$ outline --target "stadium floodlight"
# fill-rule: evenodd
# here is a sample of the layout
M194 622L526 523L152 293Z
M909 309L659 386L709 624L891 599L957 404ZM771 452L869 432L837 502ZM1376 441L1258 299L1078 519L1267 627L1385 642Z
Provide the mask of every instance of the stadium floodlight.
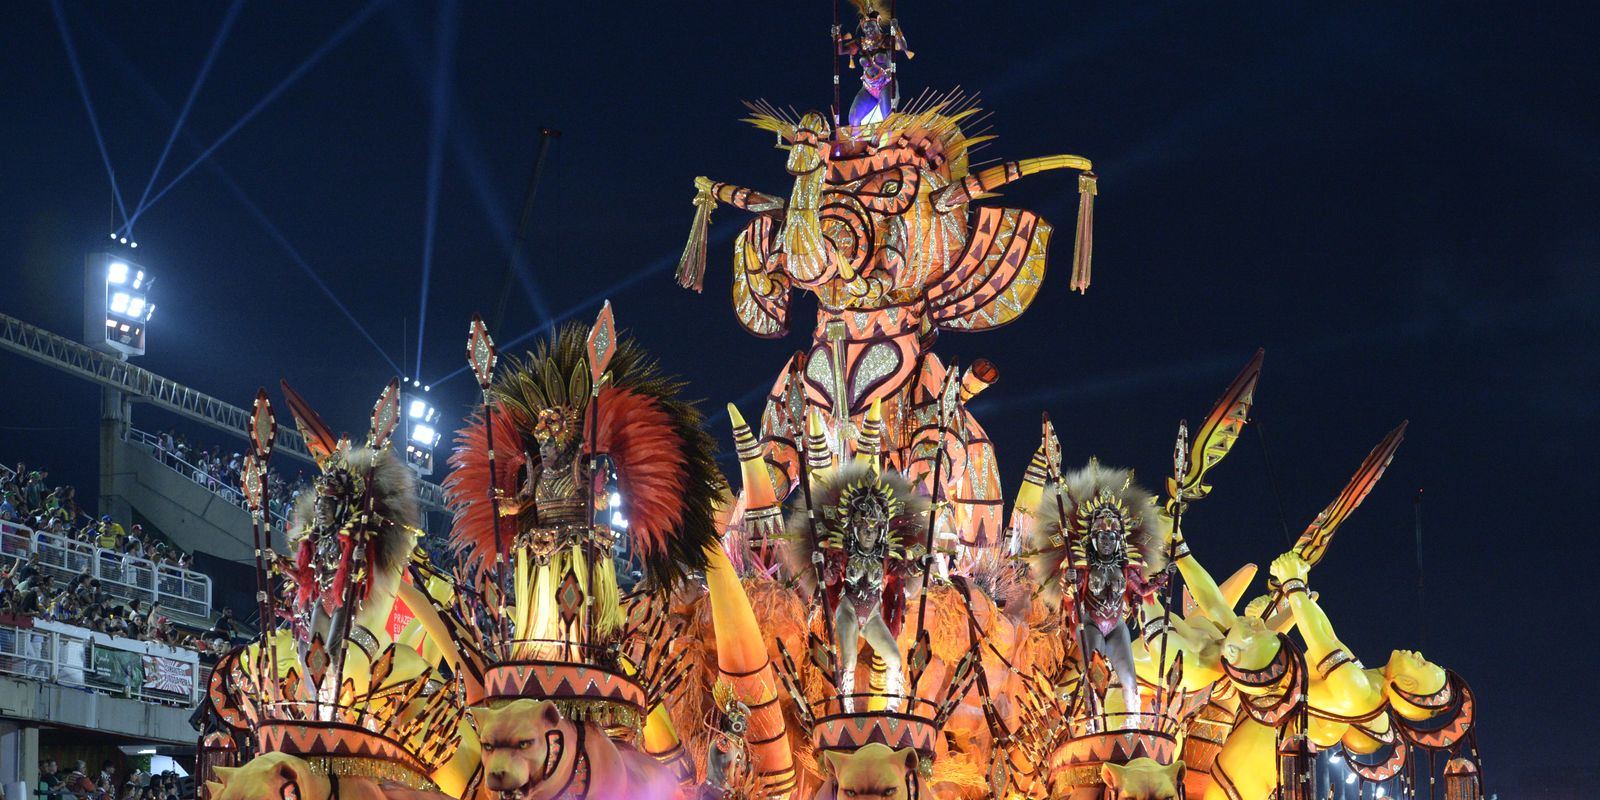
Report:
M410 441L416 444L430 447L437 443L439 435L432 427L425 424L413 424L410 434Z
M146 347L146 329L155 309L149 294L155 280L152 275L125 255L126 251L113 246L113 250L94 252L87 255L85 274L85 342L91 347L125 357L143 355Z
M439 411L419 395L407 394L405 400L406 416L405 455L406 461L421 477L432 474L435 449L439 446L442 436Z

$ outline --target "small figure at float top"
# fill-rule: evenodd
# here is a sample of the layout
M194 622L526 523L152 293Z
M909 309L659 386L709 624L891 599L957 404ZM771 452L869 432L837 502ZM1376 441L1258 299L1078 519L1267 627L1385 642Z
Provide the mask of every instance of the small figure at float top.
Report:
M880 0L854 0L860 19L857 28L858 34L845 33L837 24L832 29L837 55L849 56L852 69L859 62L862 86L850 106L848 121L853 127L884 121L898 107L898 83L895 76L894 52L904 52L909 59L915 55L908 47L896 19Z

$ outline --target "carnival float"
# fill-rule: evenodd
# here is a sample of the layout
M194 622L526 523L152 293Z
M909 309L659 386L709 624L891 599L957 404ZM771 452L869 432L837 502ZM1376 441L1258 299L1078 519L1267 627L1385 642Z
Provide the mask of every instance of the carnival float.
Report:
M1311 800L1317 754L1337 753L1361 782L1394 781L1416 797L1481 798L1471 690L1459 676L1405 649L1370 669L1340 641L1309 576L1396 453L1405 425L1388 434L1289 551L1271 558L1265 588L1247 602L1257 567L1202 567L1207 537L1184 524L1248 422L1264 358L1258 351L1194 429L1178 424L1170 477L1150 485L1109 461L1065 465L1056 426L1045 416L1022 485L1005 492L994 446L966 404L998 375L986 359L962 367L934 351L939 332L981 332L1022 316L1042 283L1055 228L1033 212L985 203L1001 186L1045 172L1072 170L1080 195L1069 281L1078 292L1089 288L1096 178L1089 158L1053 154L973 169L975 98L926 92L902 103L895 62L912 55L890 3L858 0L854 30L835 24L835 98L830 111L795 114L756 102L748 122L778 140L790 186L777 194L696 177L693 223L676 281L698 293L706 284L709 217L721 205L750 215L733 246L732 304L740 325L758 337L783 335L796 291L815 295L818 312L809 347L783 363L763 407L704 418L677 380L620 327L608 303L592 326L565 325L524 356L501 358L481 320L471 322L466 355L483 395L451 458L452 569L437 568L421 548L414 484L389 442L400 414L398 385L385 390L360 441L336 435L287 383L283 403L322 469L294 517L291 553L272 553L263 528L257 546L260 615L279 624L217 667L203 711L202 763L209 800L676 798L783 800L790 798L1171 798ZM257 395L245 489L259 522L278 418L267 392ZM740 467L736 477L718 471L710 427L729 425ZM398 601L417 616L397 637L382 624ZM860 70L860 93L842 103L840 73Z

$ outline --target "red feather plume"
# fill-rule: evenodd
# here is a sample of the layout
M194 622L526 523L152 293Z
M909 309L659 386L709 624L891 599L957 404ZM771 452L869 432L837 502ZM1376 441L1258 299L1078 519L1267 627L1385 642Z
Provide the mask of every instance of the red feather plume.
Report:
M467 426L458 431L455 451L448 459L453 471L443 484L451 500L454 517L452 532L453 545L469 558L481 560L495 553L494 510L490 498L490 476L487 428L481 412L471 418ZM516 424L509 414L497 408L494 414L495 474L494 487L507 497L514 497L519 489L518 476L526 461ZM501 541L508 543L516 533L514 518L509 517L501 521Z
M599 400L599 452L610 455L615 465L630 537L635 548L648 558L667 555L670 537L682 526L684 509L683 497L686 487L687 461L682 438L675 430L672 418L659 399L608 385L602 390Z
M601 391L598 448L612 458L618 477L633 546L650 558L668 555L670 539L683 524L687 460L682 439L675 429L673 419L657 397L608 386ZM453 470L444 485L454 502L454 546L478 559L494 550L493 514L489 500L489 473L486 428L480 413L458 434L456 450L449 459ZM517 494L519 473L526 461L517 424L510 413L495 412L496 486L506 495ZM508 541L515 533L513 520L502 519L501 539ZM590 441L586 424L584 443Z

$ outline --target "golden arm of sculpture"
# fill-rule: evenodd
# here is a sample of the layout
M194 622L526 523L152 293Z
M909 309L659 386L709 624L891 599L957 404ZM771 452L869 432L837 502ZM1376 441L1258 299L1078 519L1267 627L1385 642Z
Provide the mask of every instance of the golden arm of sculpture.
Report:
M1230 627L1197 608L1186 609L1186 613L1168 615L1159 603L1150 598L1140 605L1142 637L1134 645L1135 664L1141 679L1153 685L1158 683L1181 655L1183 662L1183 691L1199 691L1223 677L1221 666L1221 647ZM1184 558L1191 573L1204 578L1217 593L1222 604L1231 611L1238 603L1257 571L1255 564L1244 564L1219 585L1190 554ZM1157 660L1165 651L1165 663L1158 665Z
M1200 611L1224 630L1231 628L1235 620L1234 607L1237 597L1231 603L1210 573L1203 568L1193 556L1180 532L1174 532L1174 561Z
M697 191L696 203L713 199L718 202L758 214L777 214L783 212L786 206L785 199L756 191L748 188L721 182L715 182L704 176L699 176L694 179L694 185Z
M1080 181L1080 191L1086 181L1092 192L1095 181L1090 160L1081 156L1062 154L1030 158L999 164L971 174L941 191L934 199L935 209L941 213L947 213L1002 186L1033 174L1056 169L1073 169L1082 171L1085 175Z
M1292 551L1279 556L1272 563L1268 571L1279 583L1290 607L1295 624L1305 642L1307 659L1315 674L1333 695L1349 698L1382 696L1384 687L1368 674L1336 635L1328 617L1308 591L1305 581L1310 569L1309 563L1296 552ZM1339 669L1343 663L1355 663L1355 669Z

